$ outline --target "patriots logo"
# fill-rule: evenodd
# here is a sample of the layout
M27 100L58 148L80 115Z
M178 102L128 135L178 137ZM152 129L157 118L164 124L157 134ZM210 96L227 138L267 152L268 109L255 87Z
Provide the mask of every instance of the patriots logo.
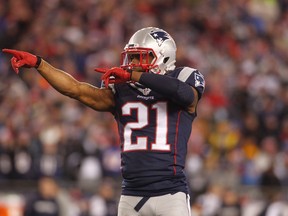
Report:
M201 86L201 87L205 88L205 81L203 75L197 71L195 74L195 87Z
M170 37L166 32L160 31L156 31L149 34L155 39L155 40L158 44L159 48L163 43L164 41L170 38Z

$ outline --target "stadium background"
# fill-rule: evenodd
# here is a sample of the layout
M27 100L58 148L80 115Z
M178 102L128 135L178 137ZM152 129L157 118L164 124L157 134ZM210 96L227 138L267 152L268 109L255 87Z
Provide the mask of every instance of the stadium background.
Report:
M287 215L288 152L288 2L284 0L162 0L27 0L0 0L0 48L13 48L28 51L43 57L55 66L69 72L80 80L99 85L99 75L93 71L94 67L110 67L119 64L119 55L132 33L145 26L158 26L168 31L176 41L178 48L178 58L177 65L187 65L199 69L206 77L206 92L198 107L198 117L195 122L190 142L186 168L192 195L191 203L193 215L213 216L218 214L224 216L253 216L266 209L267 216L279 211ZM64 97L51 88L33 69L29 71L22 70L19 78L12 70L9 63L9 56L0 54L0 216L20 216L27 197L35 192L42 176L50 176L56 182L55 198L62 208L60 216L115 216L121 180L119 169L119 155L117 131L113 118L110 114L96 112L71 99Z

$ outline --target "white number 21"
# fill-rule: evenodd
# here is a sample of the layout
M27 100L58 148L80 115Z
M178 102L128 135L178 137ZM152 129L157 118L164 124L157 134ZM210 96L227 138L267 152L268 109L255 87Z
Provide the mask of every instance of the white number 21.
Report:
M138 118L136 122L130 122L125 125L124 130L124 138L123 151L148 150L148 136L140 136L136 137L136 143L132 143L132 134L133 130L140 130L145 127L149 124L149 107L144 104L140 102L131 102L126 104L122 108L122 112L123 116L130 116L132 110L135 110ZM159 102L154 104L151 108L156 111L155 142L151 144L151 150L160 151L170 151L170 144L167 143L168 122L167 119L167 103L163 102Z

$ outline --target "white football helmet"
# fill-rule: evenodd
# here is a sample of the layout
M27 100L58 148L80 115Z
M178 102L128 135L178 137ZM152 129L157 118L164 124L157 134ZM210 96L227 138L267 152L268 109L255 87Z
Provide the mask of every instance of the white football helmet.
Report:
M159 28L152 27L148 27L139 30L133 34L121 55L121 67L125 69L132 69L135 67L140 67L146 72L150 71L154 73L161 74L165 74L167 71L175 69L176 55L176 50L177 50L175 42L171 36L165 31ZM139 60L139 64L133 64L131 60L136 55ZM153 60L149 63L149 56L153 56Z

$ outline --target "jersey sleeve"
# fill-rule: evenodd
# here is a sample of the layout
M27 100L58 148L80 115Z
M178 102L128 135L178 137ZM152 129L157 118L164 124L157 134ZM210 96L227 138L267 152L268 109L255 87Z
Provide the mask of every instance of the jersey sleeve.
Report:
M205 87L205 80L203 75L196 69L188 67L184 67L179 73L177 77L180 80L188 84L196 89L198 93L199 99L201 98L203 93L204 93Z

